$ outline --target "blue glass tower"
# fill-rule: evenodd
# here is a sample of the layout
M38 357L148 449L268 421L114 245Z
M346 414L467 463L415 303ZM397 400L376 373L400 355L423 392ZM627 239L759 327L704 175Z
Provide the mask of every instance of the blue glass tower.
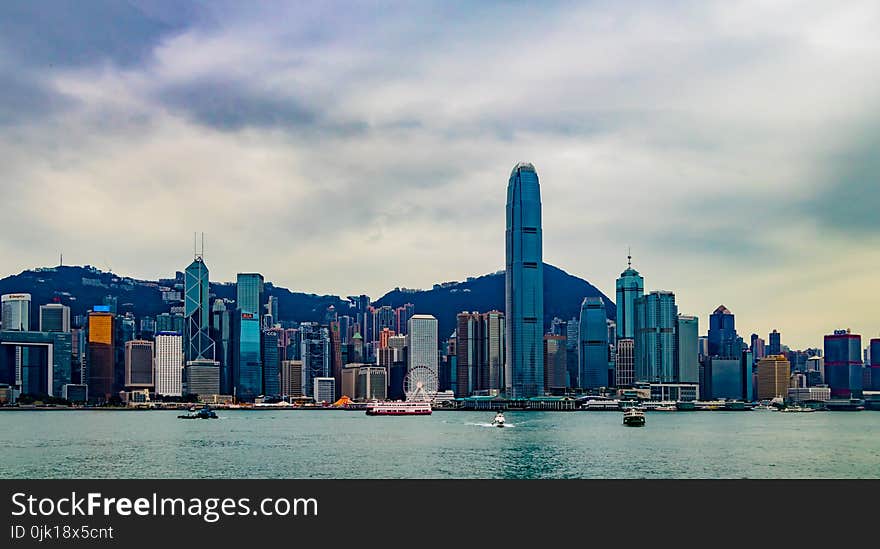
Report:
M742 352L742 340L737 334L735 327L735 316L724 305L720 305L710 316L709 320L708 341L708 351L710 356L739 358Z
M533 165L529 163L519 163L512 169L507 190L506 219L506 261L505 292L506 338L505 389L510 398L526 398L544 394L543 333L543 276L541 210L539 179Z
M209 293L209 272L202 258L198 255L185 271L185 332L184 330L185 344L184 350L186 361L215 360L215 345L209 334L209 320L210 312L208 307Z
M262 275L257 273L238 273L237 277L236 294L236 306L243 311L261 316L264 287L264 280Z
M628 256L628 268L622 272L616 283L617 315L616 322L618 339L633 339L635 332L634 324L635 306L635 300L643 296L644 292L644 279L636 270L631 267L631 256Z
M607 372L609 364L607 319L604 302L600 297L586 297L582 303L579 322L579 344L578 348L579 362L579 373L580 387L584 389L594 389L608 385L608 376Z
M262 393L263 385L261 354L261 337L260 322L256 314L242 311L238 308L232 318L232 339L231 343L232 351L232 372L234 393L238 400L251 401Z
M676 327L678 319L678 313L674 293L666 291L655 291L635 300L635 324L634 367L636 381L669 383L677 381L675 373L676 355Z

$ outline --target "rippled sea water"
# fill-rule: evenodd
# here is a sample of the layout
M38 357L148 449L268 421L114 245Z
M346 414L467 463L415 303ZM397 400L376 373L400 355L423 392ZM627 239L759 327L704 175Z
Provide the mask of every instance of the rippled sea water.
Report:
M880 411L789 414L761 411L739 412L649 412L645 428L623 427L620 412L507 412L508 429L489 426L495 413L439 411L430 416L402 417L370 417L355 411L218 410L220 420L178 420L176 411L0 411L0 478L880 478Z

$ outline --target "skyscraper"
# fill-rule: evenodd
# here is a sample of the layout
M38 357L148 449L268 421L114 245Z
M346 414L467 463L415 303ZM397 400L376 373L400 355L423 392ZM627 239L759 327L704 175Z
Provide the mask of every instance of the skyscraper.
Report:
M438 374L438 355L439 351L438 338L438 321L433 315L413 315L409 320L406 339L408 358L408 369L410 370L418 366L428 367L436 377Z
M60 303L53 303L40 306L39 327L39 331L44 332L70 332L70 308Z
M154 373L154 357L153 342L142 340L134 340L125 343L125 384L126 388L135 389L154 388L155 384Z
M582 301L579 323L579 372L580 388L585 389L595 389L608 385L608 350L606 312L603 300L599 297L587 297Z
M495 394L503 389L502 381L504 358L504 315L499 311L491 311L487 313L461 313L457 316L456 341L456 382L455 393L460 396L466 396L478 392Z
M210 317L209 302L209 272L202 258L198 255L185 271L185 301L184 305L185 327L185 355L187 361L204 360L215 361L215 345L209 334L209 321Z
M519 163L512 169L507 190L506 219L506 267L505 276L506 360L504 380L508 396L514 398L526 398L541 395L544 391L543 336L543 271L541 205L539 180L534 166L529 163Z
M5 294L0 297L0 304L2 304L2 312L0 315L1 329L5 331L30 331L30 313L31 295L26 293L18 293L16 294Z
M759 360L757 366L757 398L760 400L769 400L777 397L786 398L791 371L790 363L783 355L770 355Z
M233 394L240 400L251 401L262 393L263 386L261 354L261 338L260 321L256 313L245 312L240 309L236 309L236 313L232 315L230 344L232 351L232 366Z
M824 336L825 382L830 386L832 398L861 398L863 389L861 350L861 335L852 334L849 330L835 330L833 334Z
M782 354L781 335L778 331L774 329L769 335L769 355L778 355Z
M667 291L655 291L635 300L635 343L634 347L635 377L636 381L669 383L675 382L676 344L675 330L678 314L674 293Z
M750 349L756 361L766 356L766 348L765 341L756 334L752 333L750 340Z
M740 357L742 350L742 343L741 338L738 338L735 327L735 316L723 305L721 305L710 315L708 335L709 355L723 357Z
M157 394L169 396L182 396L182 379L184 359L182 336L175 332L169 331L167 332L158 332L155 338L155 390Z
M698 352L699 324L698 317L694 316L678 315L676 331L677 359L676 365L677 381L681 383L699 383L699 361Z
M551 335L549 334L544 336L544 343L545 387L548 392L554 388L565 388L567 383L566 342L566 335Z
M634 316L635 312L635 300L643 296L644 292L644 279L636 270L631 267L631 256L628 256L628 268L622 272L616 283L617 313L616 323L617 327L617 339L625 338L630 339L634 338L635 332Z
M331 351L329 330L312 321L300 325L302 371L302 388L306 396L314 396L315 379L329 377L331 372Z
M115 342L114 315L108 310L92 310L88 316L88 346L86 366L88 373L88 392L90 400L106 402L122 388L116 385L114 346ZM105 306L100 309L110 309ZM93 309L99 309L98 305Z
M869 365L871 386L864 388L876 391L880 391L880 338L875 338L870 340L869 355Z
M261 316L261 306L263 302L264 284L264 279L262 275L258 273L237 273L236 300L236 306L244 312L251 313L258 317Z
M262 334L263 389L262 394L269 396L281 396L280 381L280 375L281 361L278 343L278 333L272 330L265 330Z

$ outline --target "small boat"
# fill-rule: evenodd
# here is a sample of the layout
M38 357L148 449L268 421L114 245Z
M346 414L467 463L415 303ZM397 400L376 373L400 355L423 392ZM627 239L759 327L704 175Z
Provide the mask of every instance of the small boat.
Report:
M191 413L187 415L179 415L178 418L181 419L217 419L218 417L216 414L209 406L205 405L201 410L195 411L191 407Z
M629 408L624 412L623 417L623 424L626 426L645 426L645 412L638 408Z
M778 411L785 412L793 413L800 412L814 412L815 410L814 408L803 406L789 406L782 408Z
M432 411L431 403L426 401L381 401L369 403L366 408L366 415L373 416L393 416L416 415L430 415Z
M502 412L500 411L499 411L494 418L492 422L492 426L499 427L505 427L505 418Z

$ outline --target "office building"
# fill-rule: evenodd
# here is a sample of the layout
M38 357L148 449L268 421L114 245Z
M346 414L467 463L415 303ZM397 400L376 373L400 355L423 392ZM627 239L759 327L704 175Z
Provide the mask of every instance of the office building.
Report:
M782 355L781 335L778 331L774 329L769 335L769 345L768 354L772 356L778 355Z
M0 328L4 331L30 331L30 314L31 294L25 293L16 293L14 294L5 294L0 297L0 307L2 307L2 313L0 313Z
M492 311L488 313L460 313L457 317L456 340L456 382L455 393L460 396L466 396L476 393L498 394L503 388L503 371L505 347L504 342L504 315L499 311Z
M617 340L615 360L615 385L618 387L630 387L635 383L634 343L633 339L624 338Z
M395 309L396 323L396 329L398 334L405 335L407 334L408 324L409 319L415 314L415 306L411 303L407 303Z
M214 396L220 394L220 366L217 361L206 359L188 360L184 369L183 392L190 395L198 395L200 401L212 401Z
M708 352L709 356L737 358L741 355L742 349L742 339L737 335L735 327L735 316L724 305L720 305L710 316L709 320L708 341Z
M358 368L358 375L356 385L356 390L357 400L363 401L378 400L387 400L388 394L388 380L386 368L380 366L368 365L364 365Z
M258 273L238 273L236 287L236 307L244 312L250 313L254 314L258 319L261 315L261 304L263 303L264 287L264 279L262 275Z
M528 163L519 163L513 168L508 182L506 212L506 256L505 279L506 359L504 379L507 396L514 398L527 398L544 394L543 336L544 330L542 231L540 186L537 173L533 165Z
M833 334L824 336L825 380L831 391L831 398L861 398L863 390L861 347L861 335L852 334L849 330L835 330Z
M215 361L215 344L209 334L210 327L209 290L209 272L202 258L198 255L191 264L185 269L184 332L184 348L186 361Z
M870 386L865 388L865 390L880 391L880 338L875 338L870 340L869 349L869 370Z
M438 357L439 353L438 332L438 322L436 318L430 315L413 315L409 320L408 333L405 337L408 357L408 369L410 370L418 366L428 367L437 377L438 371ZM437 391L436 387L430 390Z
M323 403L332 404L335 400L335 379L331 377L317 377L313 379L312 397L316 403Z
M579 323L579 345L578 349L579 365L579 379L581 388L587 390L608 386L608 379L609 351L608 347L606 315L604 301L599 297L587 297L582 301Z
M232 358L232 368L233 396L242 401L252 401L257 397L262 394L263 384L261 353L261 330L260 321L257 314L237 309L231 319L231 334L230 342Z
M88 313L88 335L86 367L88 374L89 399L98 402L105 402L122 390L122 386L117 383L115 368L115 315L109 311L109 306L96 306Z
M699 384L699 358L698 354L699 324L698 317L679 314L677 319L676 334L676 343L677 347L676 356L676 368L677 382Z
M304 396L302 385L302 361L298 360L284 360L281 364L281 381L280 389L283 397L300 397Z
M353 399L357 399L357 390L358 376L360 367L368 365L357 363L349 363L344 366L342 374L341 396L346 396Z
M72 370L72 351L71 334L62 332L46 332L6 330L0 332L0 384L9 386L13 389L17 389L23 394L38 396L61 396L63 387L71 382Z
M60 303L53 303L40 306L39 327L39 331L44 332L71 332L70 317L70 308Z
M791 367L789 361L782 355L770 355L759 360L757 364L757 398L760 400L770 400L777 397L784 398L788 395L789 382L791 371Z
M547 392L552 392L553 389L566 389L568 376L567 367L566 335L551 335L549 334L544 336L544 356L545 376L544 385Z
M300 324L302 372L302 386L307 396L315 397L313 390L315 386L314 379L330 377L331 369L331 358L330 337L328 328L312 322Z
M654 291L635 300L635 318L634 367L636 381L658 383L669 383L677 381L675 373L676 357L676 329L678 314L674 293L667 291Z
M752 334L750 340L750 349L754 356L756 361L766 356L766 350L765 341L756 334Z
M267 330L262 332L262 343L263 389L262 394L266 396L278 396L281 394L280 387L280 367L281 363L280 350L278 344L278 333L271 330Z
M184 360L182 336L176 332L169 331L167 332L158 332L155 338L155 392L160 395L181 397L183 393L183 372Z
M635 339L635 300L644 296L644 279L631 265L631 256L628 255L628 268L622 272L616 282L617 316L616 323L617 339Z
M152 341L140 340L134 340L125 343L124 349L125 353L124 367L125 369L125 386L127 390L134 390L147 388L152 390L155 386L154 371L154 350Z

